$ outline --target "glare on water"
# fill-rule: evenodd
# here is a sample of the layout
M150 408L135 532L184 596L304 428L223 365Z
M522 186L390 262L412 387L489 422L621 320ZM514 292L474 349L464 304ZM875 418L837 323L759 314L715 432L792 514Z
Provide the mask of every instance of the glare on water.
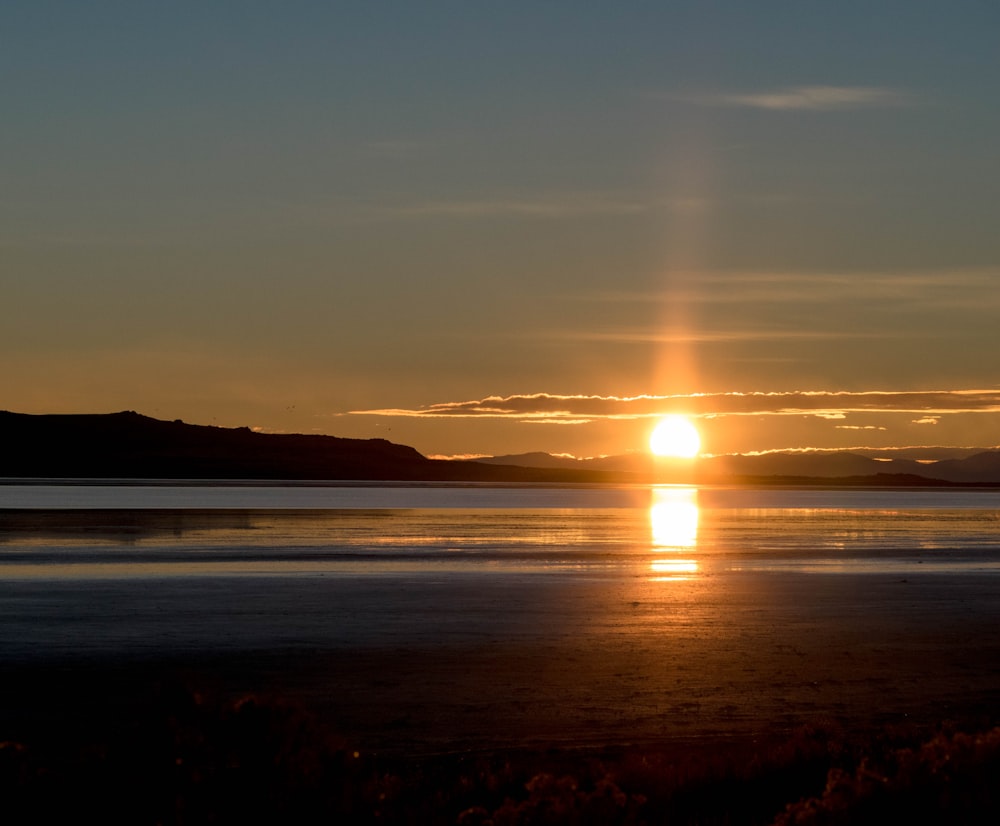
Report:
M698 572L698 565L696 560L672 556L676 553L693 550L697 547L700 512L698 505L698 490L693 487L662 486L652 488L652 502L649 509L652 549L655 555L650 567L657 578L665 581L686 578ZM660 556L665 553L671 553L669 557Z

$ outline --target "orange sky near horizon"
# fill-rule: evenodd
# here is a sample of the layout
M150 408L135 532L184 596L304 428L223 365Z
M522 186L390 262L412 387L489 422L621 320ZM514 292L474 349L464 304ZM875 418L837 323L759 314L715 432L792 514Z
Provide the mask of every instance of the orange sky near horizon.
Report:
M66 6L58 15L25 0L7 4L0 81L8 93L0 151L0 408L22 413L97 413L124 410L200 424L392 440L434 456L511 454L534 451L590 456L644 451L658 417L678 412L695 418L707 453L818 449L998 446L1000 434L1000 238L995 227L1000 161L1000 6L972 3L918 9L903 1L829 6L676 3L616 9L515 2L498 7L390 2L374 7L292 2L281 5Z

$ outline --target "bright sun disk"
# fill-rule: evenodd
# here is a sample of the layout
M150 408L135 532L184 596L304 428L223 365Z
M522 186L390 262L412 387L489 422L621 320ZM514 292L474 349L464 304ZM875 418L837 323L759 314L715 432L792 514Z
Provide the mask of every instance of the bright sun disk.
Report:
M661 419L650 435L649 446L652 453L657 456L679 458L693 458L698 455L701 445L701 439L697 429L686 417L678 415L670 415Z

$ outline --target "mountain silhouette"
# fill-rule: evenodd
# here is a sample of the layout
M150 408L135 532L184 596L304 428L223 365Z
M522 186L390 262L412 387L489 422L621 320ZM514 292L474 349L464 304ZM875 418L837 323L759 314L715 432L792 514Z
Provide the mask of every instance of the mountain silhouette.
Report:
M933 482L960 484L1000 484L1000 450L984 450L932 448L901 451L861 451L807 452L782 452L754 455L734 455L703 457L696 461L660 459L637 453L581 459L537 452L481 458L476 462L503 465L523 465L528 467L590 469L619 473L657 475L657 471L678 475L680 480L707 483L751 480L757 482L792 480L800 482L867 479L877 484ZM942 457L932 461L917 459L927 455Z
M159 420L130 411L108 414L64 414L34 415L0 411L0 478L243 479L300 480L526 482L613 481L607 475L589 469L577 472L543 469L503 467L428 459L413 448L380 439L352 439L324 435L264 434L245 428L225 428Z
M584 459L535 452L464 461L430 460L411 447L379 439L357 439L320 435L258 433L248 428L225 428L154 419L132 411L107 414L24 414L0 411L0 477L34 479L66 478L399 481L525 483L627 483L668 482L701 483L926 485L931 484L1000 484L1000 451L956 451L960 458L944 458L928 463L905 457L889 459L852 452L780 453L707 457L696 460L670 460L639 453Z

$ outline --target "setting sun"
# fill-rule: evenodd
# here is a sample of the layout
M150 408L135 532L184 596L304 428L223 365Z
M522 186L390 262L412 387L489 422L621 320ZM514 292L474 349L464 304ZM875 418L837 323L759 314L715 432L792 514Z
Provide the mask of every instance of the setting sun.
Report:
M698 431L688 418L678 415L673 415L662 418L650 435L649 446L652 453L657 456L680 458L693 458L698 455L701 445L701 439Z

